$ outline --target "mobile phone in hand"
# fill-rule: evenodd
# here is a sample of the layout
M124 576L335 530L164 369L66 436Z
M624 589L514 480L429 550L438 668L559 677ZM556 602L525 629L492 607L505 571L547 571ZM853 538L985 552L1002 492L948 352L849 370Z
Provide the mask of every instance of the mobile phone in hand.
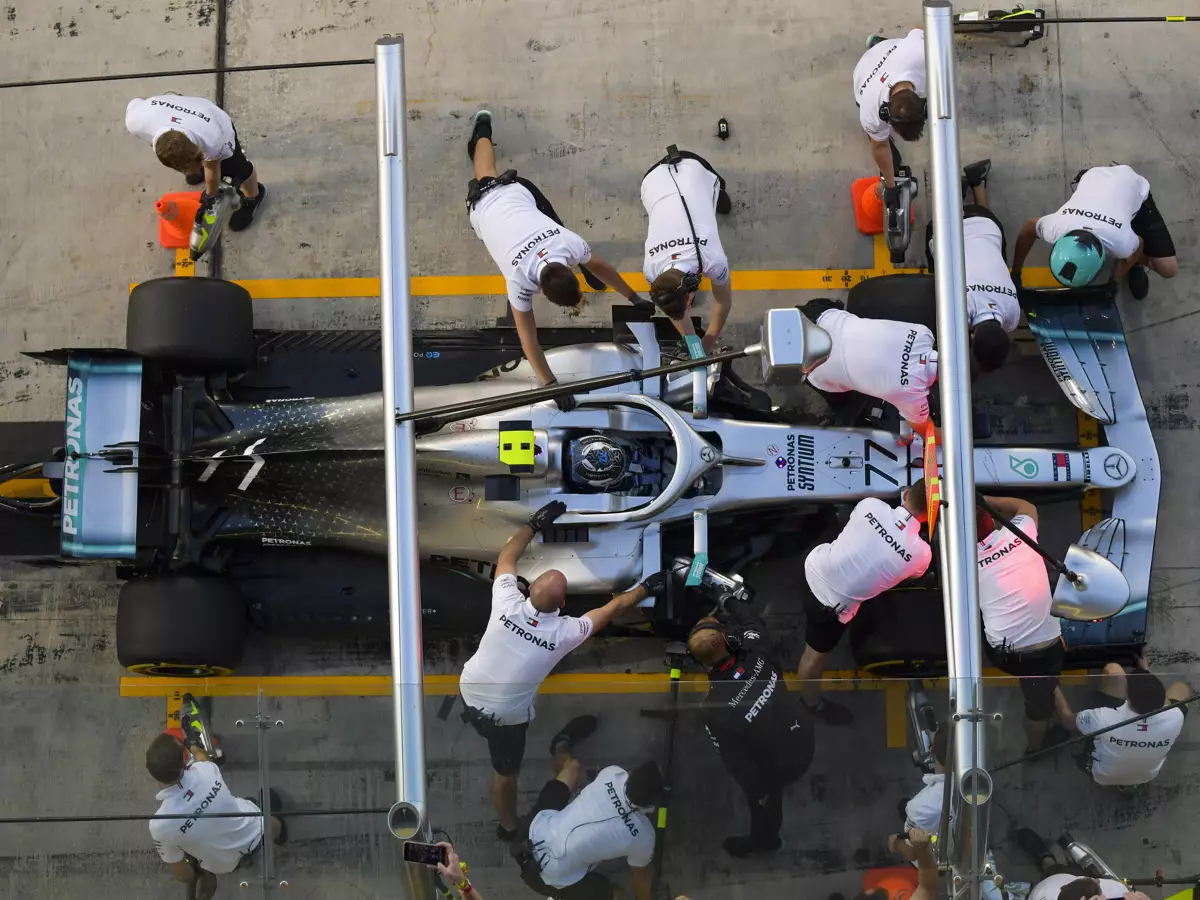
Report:
M433 844L405 840L403 848L404 861L429 866L446 865L448 861L446 848Z

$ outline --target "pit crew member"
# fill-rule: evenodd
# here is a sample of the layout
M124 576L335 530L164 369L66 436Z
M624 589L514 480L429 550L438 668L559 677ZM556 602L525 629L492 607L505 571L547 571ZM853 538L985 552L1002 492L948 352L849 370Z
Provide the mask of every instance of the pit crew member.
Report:
M927 117L925 94L926 82L923 29L915 29L902 39L885 39L878 34L868 37L866 52L854 67L852 87L861 125L869 140L872 155L887 188L895 188L895 171L901 164L901 157L893 139L894 133L910 143L921 138Z
M231 119L226 112L207 99L168 94L131 100L127 105L125 123L129 133L149 141L162 164L185 175L189 184L204 184L204 196L216 197L222 178L228 177L243 196L241 206L229 219L228 228L238 232L249 227L267 194L266 184L259 183L255 166L248 160Z
M516 578L517 562L535 536L552 524L565 510L565 504L555 500L540 508L501 550L496 566L489 623L474 655L465 663L458 687L464 704L463 719L487 740L494 773L491 796L500 821L496 832L502 840L511 840L518 825L516 804L518 777L524 753L528 724L534 717L535 697L542 682L560 660L620 614L636 606L643 598L665 594L667 575L662 572L579 618L562 615L568 588L565 576L558 570L545 571L529 585L527 598Z
M680 334L686 337L695 333L688 311L692 308L702 275L710 278L715 308L705 331L702 343L705 352L713 352L733 305L728 261L720 240L716 215L730 213L731 201L725 190L725 180L698 154L678 150L672 145L665 156L650 168L641 183L641 199L649 219L643 270L650 287L650 297L656 307L670 318Z
M1005 233L1002 224L988 206L987 177L991 167L991 160L982 160L964 167L964 185L971 190L973 202L963 207L964 259L967 289L968 324L973 360L979 371L988 372L999 369L1007 357L1010 343L1008 335L1019 327L1021 313L1016 290L1008 268ZM934 270L932 220L926 230L929 269Z
M1086 735L1141 715L1142 719L1096 736L1080 760L1081 765L1090 772L1096 784L1107 786L1130 786L1148 783L1158 775L1170 749L1178 739L1188 710L1186 705L1163 711L1164 704L1190 697L1190 686L1180 681L1167 687L1149 670L1143 659L1137 658L1137 670L1128 675L1120 664L1108 663L1098 681L1096 696L1098 706L1074 713L1060 688L1055 696L1059 721L1071 733Z
M469 183L467 203L471 225L506 278L508 297L522 349L543 386L557 382L539 343L532 303L533 295L540 290L549 302L565 307L577 307L583 301L582 291L571 266L580 266L593 289L602 290L606 284L642 310L653 311L653 304L638 296L611 265L594 253L584 239L566 228L541 192L527 180L518 178L514 169L499 175L496 168L491 113L485 110L476 113L467 152L474 166L474 179ZM575 405L570 394L555 399L559 406L570 409Z
M911 799L905 805L905 831L918 827L931 835L938 835L940 828L945 788L945 769L950 727L943 725L934 733L931 747L935 765L934 773L922 775L924 787ZM950 811L953 821L953 804Z
M806 619L805 646L798 668L803 700L808 709L831 725L845 725L854 720L849 708L821 697L819 680L829 653L837 646L862 602L876 597L906 580L923 576L933 559L930 546L919 534L926 517L926 488L923 478L903 493L901 505L894 508L879 498L865 498L854 507L843 529L835 519L825 533L828 542L819 542L805 555L804 568L808 589L803 598Z
M1051 614L1052 592L1047 570L1041 556L1006 527L999 525L990 533L982 536L977 545L977 570L980 607L985 637L984 650L992 664L1006 673L1018 677L1024 700L1024 726L1031 751L1042 748L1049 724L1055 715L1055 694L1065 655L1060 620ZM1037 540L1038 513L1034 505L1021 499L987 497L988 502L1031 538Z
M937 377L938 360L933 333L924 325L879 319L866 319L844 311L842 302L818 297L801 307L801 311L829 333L833 345L829 357L808 375L808 384L826 394L838 394L853 391L883 400L895 406L907 424L902 431L902 441L910 441L912 432L929 420L929 392ZM827 397L836 406L837 400Z
M736 602L730 602L720 616L703 618L693 627L687 642L688 651L707 670L710 686L702 705L703 724L724 765L746 797L750 812L749 834L726 837L722 844L726 852L737 858L779 851L784 787L797 781L808 769L813 757L814 739L811 723L801 710L798 699L787 691L784 670L760 620Z
M1118 260L1113 277L1117 282L1126 277L1132 297L1143 300L1149 292L1148 266L1165 279L1178 275L1179 267L1173 239L1150 191L1149 182L1126 164L1085 168L1076 177L1070 199L1054 213L1025 221L1015 245L1012 273L1018 283L1025 259L1038 238L1052 244L1050 267L1056 279L1067 287L1079 287L1092 283L1110 254Z
M217 889L216 875L232 872L260 850L263 834L263 818L258 805L233 793L219 769L199 746L186 747L183 741L169 733L162 733L148 746L145 762L147 772L162 786L156 797L160 804L155 816L193 815L193 818L153 818L148 825L157 851L176 880L189 885L189 894L200 900L211 898ZM270 831L273 842L281 845L287 838L281 819L270 816Z
M580 782L581 764L572 752L581 734L573 721L553 739L550 747L556 777L544 785L511 852L520 867L522 880L540 897L561 900L613 900L616 887L607 876L592 870L602 861L623 858L628 862L635 900L652 900L652 863L655 846L655 833L649 816L662 800L664 781L656 763L646 762L629 772L616 765L604 768L571 800Z

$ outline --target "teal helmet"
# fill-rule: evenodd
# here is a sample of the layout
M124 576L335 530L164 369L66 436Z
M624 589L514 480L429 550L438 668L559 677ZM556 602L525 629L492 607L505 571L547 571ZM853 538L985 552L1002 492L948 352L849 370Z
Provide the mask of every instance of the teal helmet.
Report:
M1091 283L1104 265L1106 253L1102 244L1092 232L1084 230L1072 230L1060 237L1053 245L1050 260L1051 271L1056 279L1066 287L1082 287Z

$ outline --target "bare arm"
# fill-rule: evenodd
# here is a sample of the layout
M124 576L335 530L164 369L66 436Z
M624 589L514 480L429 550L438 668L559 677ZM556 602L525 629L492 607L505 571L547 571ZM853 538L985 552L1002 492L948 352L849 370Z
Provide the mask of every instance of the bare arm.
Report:
M1019 280L1025 259L1037 240L1036 228L1038 219L1034 217L1027 220L1021 227L1015 245L1011 273L1015 281Z
M895 187L895 175L890 145L887 141L880 142L870 138L872 156L883 178L886 187Z
M722 285L712 284L712 294L714 302L714 310L707 326L703 341L706 352L710 353L715 349L717 341L726 323L732 307L732 297L731 282Z
M1020 516L1027 516L1032 519L1035 525L1039 522L1037 508L1031 503L1017 498L985 496L985 499L1003 515L1010 519Z
M635 900L653 900L652 882L653 878L653 867L649 865L644 867L629 867Z
M909 862L915 862L918 868L919 887L911 896L911 900L935 900L939 885L939 875L929 834L917 827L910 831L906 840L900 835L892 834L888 840L889 850Z
M220 173L221 167L221 160L204 160L203 165L205 183L205 191L210 196L216 196L220 186L221 177Z
M593 253L586 265L596 276L608 286L612 288L619 294L627 299L636 293L628 284L614 267L597 254Z
M515 575L518 560L534 537L535 531L528 525L524 525L512 536L501 551L497 560L495 575Z
M648 596L645 588L640 584L631 590L618 595L602 607L591 610L584 614L584 618L589 619L592 625L592 634L605 628L620 614L634 607Z
M1061 689L1056 687L1054 697L1056 714L1061 725L1066 729L1073 734L1080 734L1075 714L1070 707Z
M170 863L169 866L172 876L175 880L184 883L189 883L195 879L195 873L190 864L185 860Z
M533 370L544 386L555 380L555 376L549 366L539 341L536 322L532 311L524 311L513 309L513 316L522 349Z

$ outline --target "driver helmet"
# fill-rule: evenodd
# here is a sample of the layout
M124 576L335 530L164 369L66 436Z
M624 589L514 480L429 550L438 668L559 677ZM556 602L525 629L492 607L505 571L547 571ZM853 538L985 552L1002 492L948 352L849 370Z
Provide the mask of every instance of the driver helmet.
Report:
M571 470L574 477L580 482L594 488L606 488L618 482L627 474L630 460L627 450L614 440L602 434L593 434L578 439L573 442L570 449Z
M1050 267L1056 279L1066 287L1082 287L1090 284L1099 272L1106 259L1106 252L1100 240L1090 231L1077 229L1067 232L1054 243L1050 259Z

